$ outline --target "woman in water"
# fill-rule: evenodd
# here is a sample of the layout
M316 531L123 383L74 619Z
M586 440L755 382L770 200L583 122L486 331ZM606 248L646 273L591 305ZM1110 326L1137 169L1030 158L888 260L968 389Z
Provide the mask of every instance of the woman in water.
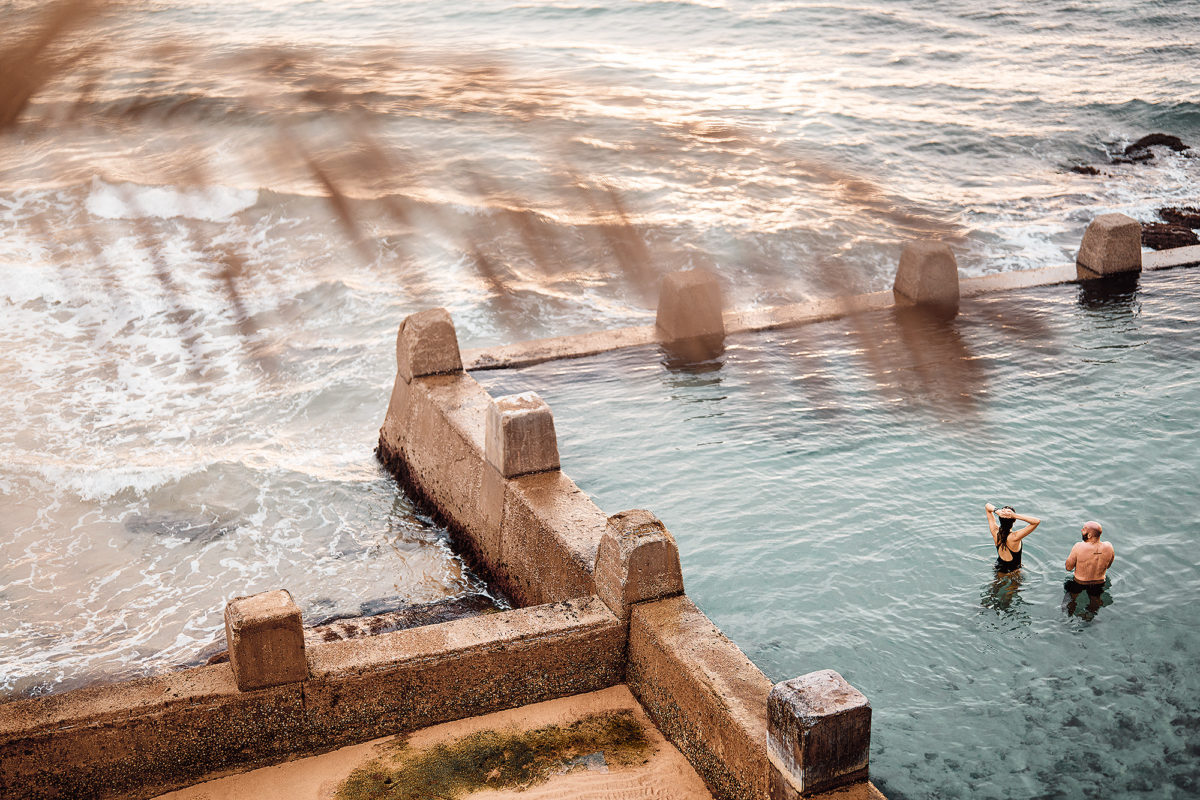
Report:
M1016 514L1011 505L998 509L988 502L985 507L990 530L998 555L995 567L998 572L1011 572L1021 567L1021 541L1038 527L1040 519L1030 516ZM1027 526L1017 531L1012 530L1014 522L1018 520L1025 522Z

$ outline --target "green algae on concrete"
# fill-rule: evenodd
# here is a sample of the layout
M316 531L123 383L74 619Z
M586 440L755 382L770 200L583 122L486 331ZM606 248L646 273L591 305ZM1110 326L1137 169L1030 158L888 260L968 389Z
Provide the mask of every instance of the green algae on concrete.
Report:
M572 769L590 754L602 753L606 763L624 765L644 763L652 746L641 724L630 710L589 715L568 725L553 725L529 731L507 731L485 730L423 750L414 750L401 741L392 751L355 770L338 788L336 800L454 800L479 789L524 788L545 781L552 775Z

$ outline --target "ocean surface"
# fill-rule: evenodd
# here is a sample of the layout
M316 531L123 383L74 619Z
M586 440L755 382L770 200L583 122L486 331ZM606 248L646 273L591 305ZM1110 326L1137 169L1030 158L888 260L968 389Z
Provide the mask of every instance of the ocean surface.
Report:
M371 455L394 374L393 335L405 314L437 305L451 309L464 347L650 322L660 275L700 265L721 274L731 306L746 308L889 286L902 241L927 235L949 240L966 275L1070 262L1088 219L1115 210L1149 222L1160 205L1199 205L1200 158L1159 148L1148 163L1109 164L1130 142L1156 131L1200 147L1200 27L1192 2L661 2L563 3L301 2L125 2L65 30L48 51L0 77L4 102L33 90L15 122L0 120L0 698L26 696L192 664L220 638L226 598L284 585L311 620L358 612L362 601L426 602L483 590L449 548L445 533L419 515ZM896 717L880 706L876 776L903 797L939 796L935 775L970 774L934 758L918 781L885 731ZM0 2L0 53L11 54L42 25L46 3ZM737 624L691 579L695 596L772 675L797 667Z

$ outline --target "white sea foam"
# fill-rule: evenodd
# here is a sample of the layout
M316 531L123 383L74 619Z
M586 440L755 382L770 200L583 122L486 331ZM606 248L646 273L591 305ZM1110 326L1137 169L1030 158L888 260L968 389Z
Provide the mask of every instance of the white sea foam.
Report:
M94 177L91 191L86 201L86 208L93 215L107 219L170 218L180 217L214 222L227 220L235 214L254 205L258 199L258 190L216 186L199 189L188 189L164 186L145 186L129 183L111 184Z

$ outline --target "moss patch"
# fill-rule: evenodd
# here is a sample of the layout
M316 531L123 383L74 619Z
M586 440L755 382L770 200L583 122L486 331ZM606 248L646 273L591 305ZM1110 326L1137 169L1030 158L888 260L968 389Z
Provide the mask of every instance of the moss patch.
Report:
M402 743L392 751L355 770L338 789L336 796L339 800L454 800L479 789L524 788L544 781L582 757L601 751L609 764L644 763L651 745L642 726L630 710L590 715L566 726L550 726L526 732L486 730L424 750L414 750Z

